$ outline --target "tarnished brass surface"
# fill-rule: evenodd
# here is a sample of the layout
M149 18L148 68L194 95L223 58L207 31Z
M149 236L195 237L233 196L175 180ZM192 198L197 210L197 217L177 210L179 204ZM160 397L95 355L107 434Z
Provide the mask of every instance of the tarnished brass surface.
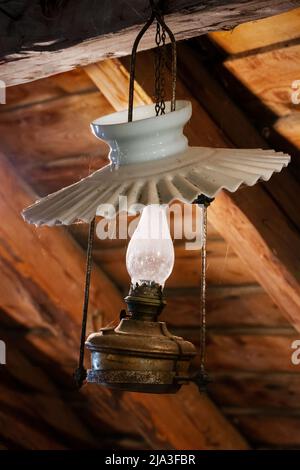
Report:
M150 286L140 286L131 288L129 295L125 299L128 306L128 316L122 319L116 328L103 328L98 332L90 335L86 342L86 346L91 352L91 368L88 372L87 378L88 382L98 383L110 387L124 390L154 393L175 393L183 383L179 377L187 377L191 359L196 353L194 346L180 337L174 336L169 332L165 323L157 321L157 317L164 305L161 288L154 284Z

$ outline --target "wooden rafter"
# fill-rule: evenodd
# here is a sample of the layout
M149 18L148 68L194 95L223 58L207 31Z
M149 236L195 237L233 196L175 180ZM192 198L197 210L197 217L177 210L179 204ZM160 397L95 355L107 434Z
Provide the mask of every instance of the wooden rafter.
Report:
M269 294L296 329L300 332L300 287L298 279L299 271L299 255L300 241L298 233L290 224L289 220L272 199L260 186L248 190L240 191L239 195L230 195L225 192L219 195L210 212L211 220L240 257L245 261L256 278Z
M11 325L9 335L4 337L5 331L1 330L1 338L6 342L8 349L7 362L5 370L1 375L0 395L1 399L2 425L0 431L0 439L13 436L12 440L21 448L42 449L54 447L58 448L62 445L61 441L65 440L65 446L68 439L77 443L79 447L90 447L98 445L89 429L69 404L64 401L61 395L61 391L42 368L35 364L21 351L20 346L24 341L19 333L18 342L15 341L18 329L13 332ZM18 416L17 420L25 429L27 422L29 426L26 435L14 431L15 421L14 416ZM6 282L3 275L1 279L6 286L2 289L10 287ZM48 437L49 442L45 443L45 437ZM36 438L40 434L44 439ZM12 294L13 290L10 288L8 292ZM76 400L80 403L80 396Z
M248 22L232 30L226 31L222 31L210 33L210 38L214 41L229 54L245 54L254 53L262 48L277 48L292 41L299 39L300 19L300 7L276 16L266 18L257 22Z
M299 192L299 184L286 169L282 174L273 176L268 183L249 189L242 190L232 195L224 193L219 196L211 207L210 213L212 221L232 247L247 264L258 281L266 290L295 328L300 329L300 296L299 273L300 236L296 227L299 222L295 211L293 202L295 194ZM190 49L183 46L180 55L180 68L183 80L213 116L216 121L223 129L234 145L245 147L268 147L268 145L249 122L245 116L203 67L197 54ZM230 127L224 118L224 114L231 114Z
M63 2L62 6L50 9L49 2L41 2L36 0L32 2L23 1L15 2L11 0L1 5L0 16L1 45L0 50L0 78L10 85L22 83L69 70L77 66L95 62L108 57L128 55L139 26L149 17L149 0L137 0L129 2L124 0L116 0L112 2L91 3L84 0L77 1L75 7L73 2ZM294 8L300 4L298 0L253 0L249 1L233 0L229 1L219 0L202 1L184 0L166 1L166 20L178 39L185 39L212 31L231 28L240 23L280 13ZM147 34L142 44L143 49L151 48L153 44L153 36Z
M86 66L84 70L97 87L116 111L120 111L126 109L128 105L128 96L124 92L124 90L129 88L129 74L126 68L122 65L120 61L116 59L111 59ZM145 104L149 104L153 101L137 82L135 84L134 105L137 106Z
M299 35L300 21L300 9L296 9L294 16L294 27L289 28L287 23L278 21L278 25L282 26L281 37L286 39L279 42L279 44L273 43L264 46L265 40L259 48L251 49L251 45L256 45L255 40L248 37L249 50L242 51L232 55L222 62L222 75L228 83L228 88L248 114L256 123L262 135L273 145L292 154L293 158L290 166L293 168L294 174L300 175L300 134L299 130L300 126L298 95L297 87L300 70L299 64L300 56L300 39ZM221 40L216 34L212 39L222 46L223 55L228 53L232 47L231 42L226 35ZM298 25L298 36L296 36L296 25ZM252 30L256 32L254 24ZM245 28L240 28L242 33ZM273 27L277 31L275 23Z

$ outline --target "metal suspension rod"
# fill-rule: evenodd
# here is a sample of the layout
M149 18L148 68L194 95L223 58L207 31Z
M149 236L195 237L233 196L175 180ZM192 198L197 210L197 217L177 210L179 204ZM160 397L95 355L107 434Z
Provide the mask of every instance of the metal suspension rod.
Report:
M201 322L200 345L200 367L202 372L206 371L205 370L206 344L206 281L207 259L207 250L206 252L207 244L207 206L203 203L202 214L202 233L203 241L201 253L201 280L200 284L201 294Z
M153 1L155 0L150 0L150 4L152 11L150 17L138 34L134 42L131 55L130 72L129 92L128 113L128 122L132 122L133 118L134 85L135 77L136 56L138 47L141 40L145 33L149 28L152 24L155 18L160 25L167 33L170 39L172 46L172 90L171 107L171 111L174 111L176 106L176 83L177 63L176 40L174 35L170 29L166 24L163 19L161 11L158 4Z
M138 34L134 42L131 55L130 70L129 96L128 115L128 122L132 122L133 116L133 111L134 91L135 73L136 59L136 55L139 44L142 38L153 22L156 17L153 11L149 19L145 24Z
M86 336L87 317L88 313L89 300L90 286L92 267L92 253L95 230L95 216L90 224L89 231L86 264L85 286L84 289L84 299L82 311L82 323L80 345L80 350L79 355L78 366L74 373L74 379L77 386L79 389L82 386L87 374L84 365L85 340Z
M203 240L201 252L201 269L200 292L200 363L200 368L199 370L192 379L197 385L201 392L205 392L207 385L210 381L205 368L206 352L206 282L207 260L207 209L213 200L201 193L194 202L202 207L202 240Z

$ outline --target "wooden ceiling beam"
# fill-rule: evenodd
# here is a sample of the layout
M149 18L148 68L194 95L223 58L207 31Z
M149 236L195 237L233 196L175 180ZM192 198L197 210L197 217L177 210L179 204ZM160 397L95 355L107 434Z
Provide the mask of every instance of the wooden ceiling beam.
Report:
M288 320L283 316L278 308L263 289L257 284L232 286L225 286L220 284L212 286L209 282L207 290L207 329L221 326L225 329L240 328L268 327L283 328L289 326ZM167 288L166 294L168 301L162 315L171 328L184 328L195 329L199 328L199 288L177 289L171 289Z
M299 267L300 239L298 231L291 225L288 219L269 195L260 185L249 190L240 190L239 194L230 195L224 192L220 194L210 209L210 219L240 257L245 261L255 277L268 293L284 314L298 331L300 331L300 300Z
M300 416L285 416L278 413L265 414L258 410L258 413L240 415L234 413L235 410L231 410L231 418L234 422L238 422L241 430L248 435L251 440L254 444L255 448L260 448L264 450L269 448L282 449L300 449Z
M228 245L222 240L218 241L208 242L209 262L207 277L209 283L224 285L248 285L256 282L254 277L233 250L228 249ZM196 287L200 285L200 251L186 250L184 243L175 244L175 263L173 271L167 283L168 287L173 288L179 287L180 288ZM94 250L94 259L102 268L107 275L122 289L126 288L130 282L130 278L126 269L126 264L125 259L126 255L125 246L111 248L99 249Z
M300 8L298 8L276 16L263 19L258 22L251 22L243 24L232 30L226 31L222 31L210 33L210 38L226 51L229 55L238 54L251 54L263 49L277 47L295 40L299 39L300 23Z
M9 449L26 450L67 450L67 446L60 443L55 437L50 435L43 430L34 428L28 419L27 423L19 418L17 410L14 412L9 409L5 409L0 409L0 419L1 425L0 436L0 440L6 442ZM1 441L0 446L3 445Z
M300 384L300 374L295 371L291 372L285 371L284 373L276 371L264 370L260 372L256 371L255 372L230 370L225 371L220 369L219 373L212 374L213 383L210 387L210 392L214 399L222 406L249 407L249 403L256 408L272 409L275 411L281 409L286 410L299 408Z
M106 98L115 111L122 111L128 107L128 96L124 92L127 88L129 93L129 71L123 66L119 60L115 59L111 59L86 66L84 69L87 74L96 86ZM134 99L134 105L137 106L145 104L151 104L152 100L149 96L137 82L135 82Z
M133 41L141 25L149 16L149 0L137 0L129 2L124 0L115 0L111 2L89 2L82 0L75 2L59 2L57 7L49 7L47 2L21 0L17 2L10 0L1 5L0 18L1 43L0 52L0 77L9 86L31 81L111 57L125 56L130 53ZM192 0L167 0L165 7L165 19L178 40L200 35L212 31L231 28L241 23L281 13L300 5L299 0L257 0L243 1L233 0L229 1L221 0L198 1ZM153 35L149 32L140 46L144 49L153 48Z
M296 202L295 194L299 192L299 185L287 169L279 175L274 175L269 182L240 190L233 194L222 192L211 206L209 212L211 221L249 268L257 280L261 284L281 310L288 320L300 331L300 287L299 283L300 243L299 227L300 223L298 213L294 208ZM201 64L201 56L187 46L182 46L179 53L179 71L181 78L213 117L217 124L222 128L233 145L252 148L257 147L267 148L269 146L249 122L243 112L233 103L228 95ZM225 115L230 115L230 127L224 118ZM281 188L280 194L277 188Z
M128 429L124 426L108 426L113 423L103 421L103 395L98 396L97 390L93 389L93 395L87 396L87 387L81 393L75 389L70 379L57 371L60 365L52 363L44 364L39 350L35 350L24 340L26 333L22 335L20 326L9 326L8 330L1 324L1 337L6 343L8 350L6 368L2 369L0 390L1 410L10 412L4 418L8 427L12 427L13 416L17 416L17 421L28 427L28 438L34 441L34 433L40 432L42 436L51 436L55 442L68 448L93 449L112 447L123 448L123 440L127 438L145 444L142 437L133 430L128 436ZM14 444L21 447L26 441L22 442L23 436L16 433L13 440ZM2 426L0 430L0 442L2 437ZM45 330L38 333L40 335L45 334ZM56 337L58 343L62 338ZM33 429L33 436L29 430ZM50 448L48 444L44 449ZM2 314L1 320L5 318Z
M65 443L73 441L77 443L80 448L90 448L97 445L95 437L82 420L77 416L76 412L70 405L70 403L66 403L60 395L61 391L51 380L49 376L39 367L31 363L23 352L12 346L9 337L4 337L1 331L1 337L9 347L5 374L2 374L0 388L1 408L3 411L8 409L18 416L18 420L37 432L39 428L41 433L46 435L49 430L57 442ZM15 434L15 442L22 446L22 441L18 442L21 436ZM10 337L13 338L13 333L10 329ZM9 380L5 380L7 375L9 375ZM76 398L80 403L80 397ZM12 426L11 421L8 425Z
M300 75L299 61L300 57L300 7L289 12L254 23L245 24L230 32L210 33L210 37L219 47L210 47L205 50L211 50L211 55L218 64L218 74L222 70L222 81L235 100L256 125L259 131L270 144L281 150L291 154L293 158L290 166L298 180L300 172L300 130L299 107L297 103L297 80Z
M31 202L33 196L3 155L0 155L0 194L1 200L0 217L3 222L0 227L0 259L17 281L15 290L11 281L9 294L1 298L1 311L14 320L25 324L29 321L32 329L27 333L26 338L42 356L38 358L42 362L44 357L50 357L45 367L49 366L50 359L63 370L71 371L75 366L78 350L85 261L83 252L63 228L35 228L25 223L20 216L21 209ZM109 426L118 426L119 422L128 423L127 413L130 412L131 431L135 432L139 430L152 447L158 449L207 449L211 448L228 449L244 449L248 447L244 440L208 399L199 394L193 385L187 386L178 394L171 397L142 394L125 393L112 396L110 390L90 384L81 392L88 395L91 406ZM118 313L123 305L121 295L100 269L93 270L93 279L91 291L90 316L96 315L101 318L104 325L118 321ZM25 292L26 317L22 318L22 296ZM5 278L7 274L5 270L1 270L1 277ZM37 334L41 326L46 334ZM35 332L34 325L38 327Z

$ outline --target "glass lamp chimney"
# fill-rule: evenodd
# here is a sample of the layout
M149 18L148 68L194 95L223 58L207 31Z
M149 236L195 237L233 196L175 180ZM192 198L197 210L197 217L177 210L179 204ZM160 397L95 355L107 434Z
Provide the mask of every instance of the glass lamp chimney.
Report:
M136 229L129 243L126 256L126 263L128 272L131 278L132 285L150 284L154 282L163 287L171 273L174 265L174 249L171 237L166 214L166 207L158 204L154 204L145 207L142 212L140 220Z

